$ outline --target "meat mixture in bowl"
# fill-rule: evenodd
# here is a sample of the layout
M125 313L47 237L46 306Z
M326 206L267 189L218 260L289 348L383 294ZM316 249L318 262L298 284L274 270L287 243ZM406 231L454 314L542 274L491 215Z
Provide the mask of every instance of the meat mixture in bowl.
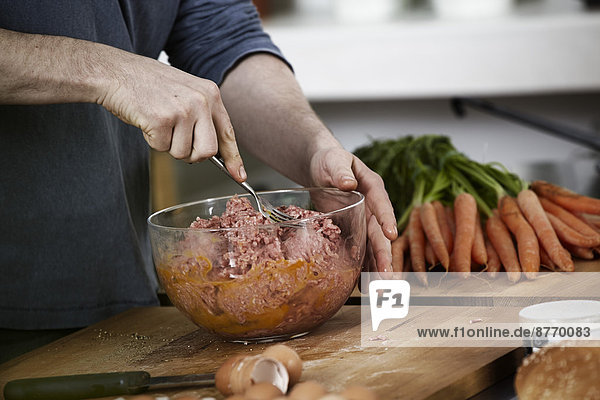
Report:
M157 270L162 283L172 302L196 323L226 337L251 339L295 334L305 332L327 320L341 307L353 289L360 270L361 255L358 247L344 240L341 230L329 217L318 218L322 213L293 206L279 208L290 216L305 219L301 227L289 227L272 224L253 208L246 198L234 197L228 201L224 214L207 219L196 218L189 226L200 231L191 230L184 240L179 243L180 251L173 255L166 265L160 265Z

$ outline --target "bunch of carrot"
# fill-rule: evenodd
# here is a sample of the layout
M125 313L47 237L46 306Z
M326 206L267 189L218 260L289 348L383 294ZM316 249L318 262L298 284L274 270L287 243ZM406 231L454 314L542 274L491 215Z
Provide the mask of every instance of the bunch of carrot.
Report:
M534 181L530 185L498 163L481 164L469 159L454 148L446 136L427 135L415 138L407 137L395 141L377 142L357 150L356 154L382 176L399 217L398 226L403 233L392 244L393 271L415 271L423 284L427 284L427 271L440 264L446 271L457 272L466 276L474 269L488 271L492 277L504 269L511 281L520 280L522 272L526 278L534 278L542 266L552 270L574 271L573 257L592 260L600 251L600 200L575 193L556 185L542 181Z
M493 276L504 269L510 281L519 281L522 272L527 278L534 278L542 265L551 270L574 271L573 257L584 259L594 259L600 252L600 200L578 194L544 181L533 181L530 189L524 189L515 197L504 195L499 199L497 208L482 222L473 196L467 192L457 195L453 204L444 206L440 201L428 202L413 208L406 229L392 245L394 271L426 272L430 268L440 264L448 271L457 272L467 275L474 268L482 267ZM426 274L419 274L420 279L427 285Z

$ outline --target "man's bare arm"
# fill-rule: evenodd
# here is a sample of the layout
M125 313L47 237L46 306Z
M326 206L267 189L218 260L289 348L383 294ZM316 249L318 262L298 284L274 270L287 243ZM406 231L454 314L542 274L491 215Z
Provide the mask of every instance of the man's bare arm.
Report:
M0 41L3 53L0 57L0 104L40 104L74 102L95 102L100 95L98 88L102 87L101 76L93 71L94 47L88 42L63 37L26 34L0 29Z
M391 271L391 249L389 241L397 237L396 222L392 207L381 178L343 148L314 112L302 92L292 72L279 58L266 54L255 54L245 59L228 74L221 86L221 92L232 121L238 133L238 141L263 161L291 179L306 186L331 186L346 190L358 190L365 194L368 207L369 236L378 271Z
M125 122L140 128L150 146L160 151L168 151L176 158L191 162L197 162L215 154L219 150L230 172L241 182L246 177L235 139L233 128L221 99L218 87L211 81L199 78L154 60L105 45L77 39L56 36L27 34L0 29L0 41L2 48L0 55L0 104L41 104L83 102L98 103Z

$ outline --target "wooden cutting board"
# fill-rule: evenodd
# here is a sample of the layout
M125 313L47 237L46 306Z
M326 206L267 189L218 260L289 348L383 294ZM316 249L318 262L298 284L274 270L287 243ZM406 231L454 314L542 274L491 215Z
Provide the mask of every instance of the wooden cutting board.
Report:
M524 349L518 348L360 348L360 306L345 306L332 319L309 335L287 342L305 361L302 380L315 379L332 391L341 389L350 384L363 384L376 391L380 399L421 399L428 398L461 399L473 395L513 372L524 355ZM241 353L260 353L266 345L247 345L224 342L196 327L172 306L134 309L92 326L4 364L0 366L0 388L8 381L18 378L134 370L146 370L153 376L213 372L231 355ZM178 390L162 393L170 395L180 392L193 392L202 396L223 398L213 387L190 390Z
M302 380L315 379L332 391L340 390L350 384L362 384L376 391L380 399L462 399L470 397L513 373L526 353L523 347L472 347L468 348L446 347L361 347L361 305L346 305L332 319L306 336L289 341L288 345L296 349L305 362ZM238 353L255 354L266 348L265 344L242 344L225 342L197 327L172 306L133 309L80 331L20 357L0 365L0 389L8 381L20 378L134 370L146 370L153 376L214 372L229 357ZM170 395L192 392L201 396L223 398L213 387L155 393ZM456 318L470 318L479 311L473 307L464 307ZM583 271L600 271L600 262L581 264ZM506 313L513 314L518 308L509 306ZM411 312L421 313L417 305ZM546 287L540 279L540 288Z

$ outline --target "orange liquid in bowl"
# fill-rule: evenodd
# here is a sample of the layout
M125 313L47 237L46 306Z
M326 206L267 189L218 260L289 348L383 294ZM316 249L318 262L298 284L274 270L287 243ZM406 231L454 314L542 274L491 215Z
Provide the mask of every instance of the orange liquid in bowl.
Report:
M345 302L354 288L360 269L360 265L350 265L346 268L340 268L339 263L333 267L324 262L323 258L318 256L308 261L301 259L294 261L282 259L253 265L250 270L243 274L224 279L216 274L210 262L205 257L196 257L183 260L179 257L171 259L168 265L159 265L157 272L162 284L173 304L196 324L227 338L234 339L256 340L267 337L288 336L307 332L324 322L336 313Z

